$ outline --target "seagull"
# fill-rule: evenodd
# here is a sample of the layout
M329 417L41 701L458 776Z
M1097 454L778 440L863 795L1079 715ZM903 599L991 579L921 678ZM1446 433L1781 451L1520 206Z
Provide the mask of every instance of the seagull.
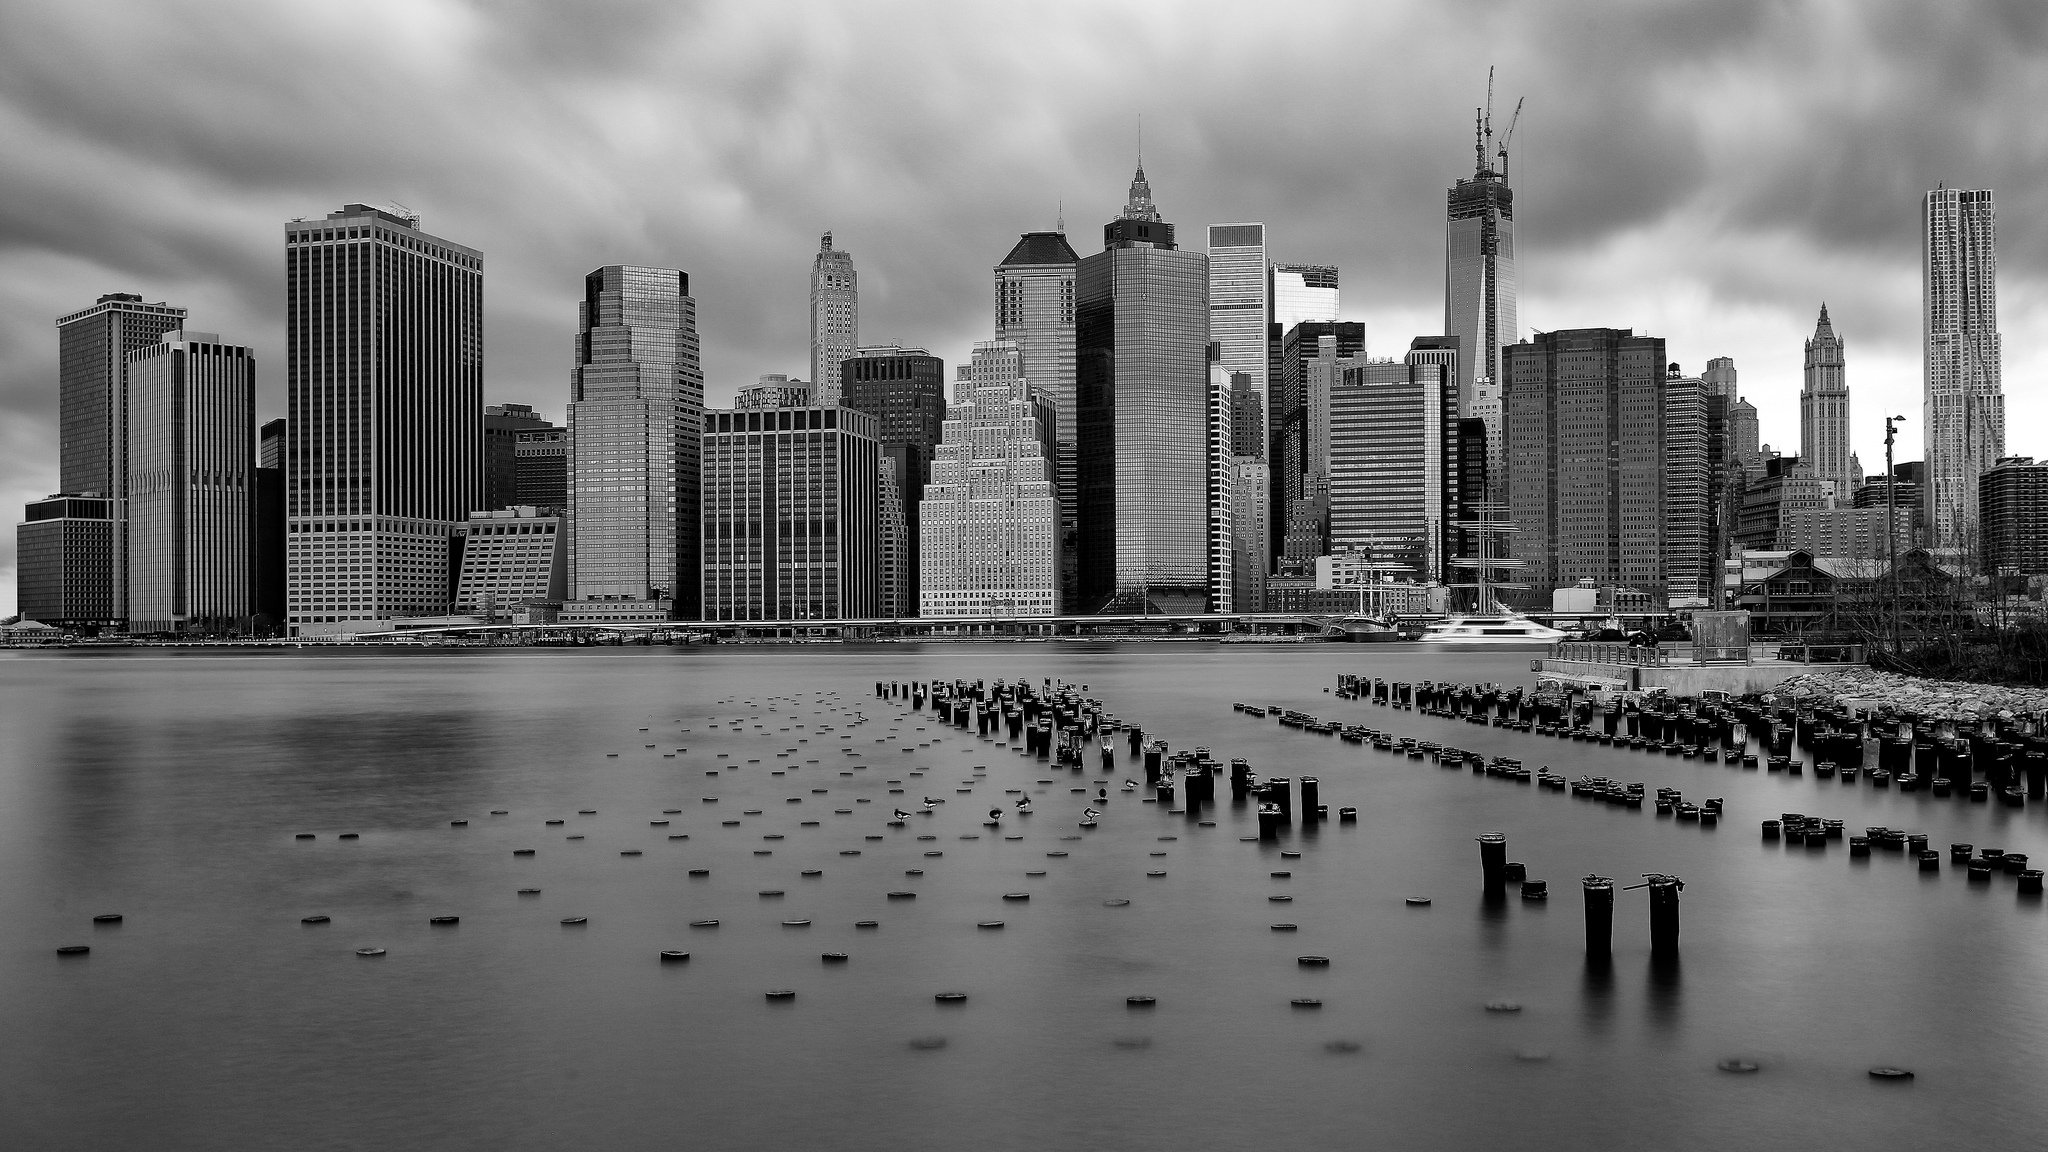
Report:
M1032 801L1028 796L1019 798L1015 803L1015 807L1021 812L1029 812Z
M1101 801L1106 801L1107 793L1106 785L1098 787L1097 799Z
M1096 818L1101 814L1091 807L1084 809L1084 817L1091 820Z
M898 808L893 811L894 819L901 820L906 818L911 814Z
M922 802L924 810L928 812L941 802L930 797L925 797Z
M1003 811L998 807L989 809L989 816L991 820L1000 820L1003 815Z
M1122 789L1127 792L1137 789L1139 785L1135 780L1125 779L1122 783Z

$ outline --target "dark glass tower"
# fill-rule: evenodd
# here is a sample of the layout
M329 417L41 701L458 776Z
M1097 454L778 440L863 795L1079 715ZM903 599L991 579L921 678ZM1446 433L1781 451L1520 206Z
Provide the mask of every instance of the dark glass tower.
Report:
M873 417L877 423L882 454L889 464L903 505L904 539L898 542L897 552L902 558L898 578L886 582L895 602L882 605L882 615L917 616L921 586L919 556L920 523L918 507L930 478L935 448L941 439L946 410L943 360L920 349L891 347L860 348L860 354L839 364L840 404Z
M1076 343L1080 611L1201 613L1208 603L1208 541L1209 419L1207 256L1175 247L1172 225L1160 219L1142 168L1137 170L1123 215L1104 227L1105 250L1080 260L1076 275Z

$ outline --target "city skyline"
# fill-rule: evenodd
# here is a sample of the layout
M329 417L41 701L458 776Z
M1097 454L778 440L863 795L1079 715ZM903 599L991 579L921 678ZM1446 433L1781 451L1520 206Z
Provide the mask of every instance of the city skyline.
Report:
M988 267L1021 232L1049 228L1064 202L1073 240L1112 214L1135 152L1135 110L1146 114L1148 171L1183 225L1264 219L1274 259L1344 268L1344 318L1366 321L1378 356L1441 327L1442 189L1470 170L1471 115L1494 63L1501 96L1529 98L1513 139L1523 332L1595 325L1656 334L1691 374L1713 356L1733 356L1769 444L1797 444L1800 349L1821 299L1856 356L1857 411L1916 413L1920 382L1918 200L1934 185L1997 189L2008 223L1999 255L2006 371L2017 383L2042 367L2044 243L2021 223L2037 213L2024 162L1983 125L2017 123L2012 96L2043 43L2039 17L1982 10L1939 18L1906 7L1656 9L1601 23L1401 5L1338 19L1330 45L1407 40L1422 46L1386 96L1336 69L1288 97L1350 111L1298 122L1257 96L1256 74L1207 88L1182 81L1163 48L1141 52L1115 78L1015 90L1035 44L1069 43L1058 14L847 22L828 9L809 27L786 11L687 20L617 8L573 21L419 5L417 47L373 56L292 12L217 4L120 22L46 6L25 12L5 58L6 140L41 162L9 174L15 207L0 268L0 402L7 414L0 492L16 506L49 495L55 478L52 319L119 291L189 309L192 324L247 340L261 365L259 419L282 414L283 292L275 223L351 200L403 202L494 258L486 315L485 403L526 402L557 423L579 276L609 261L689 268L698 281L709 405L766 372L805 370L807 266L824 229L861 256L866 339L919 344L956 363L987 332ZM935 54L988 33L1015 45L941 79L958 100L936 99L930 83L869 85L846 49L911 36ZM1181 17L1193 59L1255 59L1261 45L1306 75L1284 11L1247 45L1196 10ZM2040 454L2027 429L2048 425L2048 401L2011 389L2008 452ZM738 72L770 53L807 79L773 96L740 84ZM592 131L597 76L630 92L635 113ZM1881 457L1881 424L1866 418L1852 442L1868 469ZM12 610L12 540L0 544L0 612ZM276 100L250 102L209 74L275 90ZM664 48L703 64L704 80L683 80ZM377 92L339 81L374 59ZM1144 24L1149 8L1109 9L1107 24ZM184 44L205 68L159 65ZM1638 54L1625 68L1588 72L1625 48ZM1850 82L1873 71L1889 78L1879 96ZM701 186L677 187L684 167L702 171Z

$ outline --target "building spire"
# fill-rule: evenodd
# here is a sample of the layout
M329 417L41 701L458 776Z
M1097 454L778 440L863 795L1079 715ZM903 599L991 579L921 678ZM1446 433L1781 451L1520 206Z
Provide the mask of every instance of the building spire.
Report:
M1129 190L1127 204L1123 214L1124 219L1159 221L1161 217L1154 204L1150 188L1140 161Z

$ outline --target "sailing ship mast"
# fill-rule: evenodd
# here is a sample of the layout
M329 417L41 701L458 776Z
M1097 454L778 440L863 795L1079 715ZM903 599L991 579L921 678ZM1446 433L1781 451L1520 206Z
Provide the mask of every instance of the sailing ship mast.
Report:
M1505 507L1498 501L1478 501L1469 506L1469 514L1476 518L1454 522L1453 526L1468 534L1475 543L1478 555L1454 557L1447 561L1449 568L1474 571L1473 582L1447 583L1448 588L1475 588L1475 614L1488 614L1496 611L1489 594L1492 589L1526 590L1528 584L1494 579L1494 571L1507 573L1518 572L1527 566L1525 561L1504 555L1495 555L1496 537L1518 531L1517 526L1504 519Z

